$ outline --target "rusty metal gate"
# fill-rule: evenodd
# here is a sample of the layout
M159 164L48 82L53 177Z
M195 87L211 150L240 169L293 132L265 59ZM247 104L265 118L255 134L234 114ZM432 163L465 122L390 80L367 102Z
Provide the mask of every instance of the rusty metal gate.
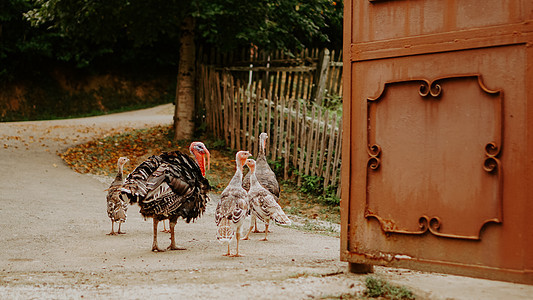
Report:
M351 267L381 265L418 269L533 284L533 0L349 0L345 3L344 64L344 132L343 139L341 260L349 262Z

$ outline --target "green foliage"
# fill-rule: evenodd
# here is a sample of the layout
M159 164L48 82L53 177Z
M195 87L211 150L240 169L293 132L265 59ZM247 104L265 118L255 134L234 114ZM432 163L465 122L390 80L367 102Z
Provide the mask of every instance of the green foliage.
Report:
M336 185L330 185L332 186L328 186L323 194L318 197L319 201L323 204L330 206L339 206L340 204L340 198L336 196L338 186Z
M225 141L220 139L216 139L210 143L210 147L213 149L218 149L216 150L224 149L226 148L226 144Z
M175 7L179 1L168 1L162 0L158 3L142 1L123 1L113 2L109 1L19 0L2 0L0 4L0 80L5 81L38 80L46 76L49 69L63 63L80 68L100 71L113 69L160 72L160 68L177 67L179 53L179 23L181 19L180 10Z
M48 32L56 32L61 36L63 44L69 46L55 55L58 60L74 63L79 67L85 67L93 63L109 64L110 62L116 65L133 63L138 66L144 62L146 65L160 62L166 64L176 65L179 44L179 25L183 16L183 6L181 1L168 1L164 0L154 1L131 0L127 1L43 0L36 2L32 9L24 13L24 17L36 28L47 28Z
M116 71L158 74L170 68L176 71L179 58L180 36L180 25L185 17L192 16L196 19L196 43L224 50L232 50L253 44L264 50L282 50L288 53L307 47L322 47L339 48L342 35L342 1L320 0L299 1L295 0L196 0L189 1L169 0L90 1L86 0L2 0L0 6L0 89L4 89L9 84L44 85L52 70L58 67L73 67L88 73L103 73ZM41 115L65 116L72 114L79 114L98 109L91 100L112 91L95 91L71 96L63 94L56 95L48 88L34 97L36 103L43 108ZM21 115L16 118L35 118L31 116ZM108 97L122 98L122 94ZM44 103L38 101L48 97ZM278 175L282 168L276 168Z
M28 0L5 0L0 2L0 82L7 82L22 76L26 77L39 76L39 71L45 67L54 55L54 49L53 45L58 36L52 32L48 32L43 28L32 28L29 22L23 19L22 15L32 7L32 2Z
M290 206L287 210L286 208L286 213L290 214L291 215L300 215L301 207L300 205L296 205L294 206Z
M386 292L385 286L389 284L385 281L379 278L371 277L373 276L369 276L365 278L366 288L364 294L369 297L379 297L385 294Z
M323 106L329 110L334 111L342 111L342 96L334 94L328 94L324 97L324 101Z
M320 176L310 175L306 175L302 174L302 183L300 189L300 191L306 194L317 197L318 201L322 204L329 206L336 206L340 205L340 198L336 196L337 190L337 185L331 185L324 189L324 177Z
M304 2L297 0L272 0L268 1L260 0L235 1L227 0L206 0L198 2L198 10L193 14L198 20L198 32L202 37L204 41L225 50L229 50L239 46L253 44L264 50L297 50L305 47L322 46L328 45L332 47L330 36L333 32L337 32L334 46L340 48L342 44L342 2L339 3L327 0L313 0ZM338 41L338 35L341 37L339 45Z
M282 178L284 175L284 171L285 159L283 158L278 158L280 159L273 160L267 159L268 163L270 166L272 170L276 175L278 178Z
M329 1L324 12L324 17L326 21L326 26L322 30L323 33L328 36L328 42L316 46L329 48L332 49L342 49L343 43L343 16L344 4L342 0L337 1Z
M393 285L388 282L384 279L371 276L367 276L365 280L366 285L366 289L363 293L365 296L374 298L381 297L385 299L401 300L406 299L415 299L414 294L407 288L403 286L399 286Z
M323 186L324 178L320 176L310 175L302 175L302 185L300 189L302 192L313 195L318 196L323 194Z
M186 16L196 17L196 35L199 43L205 43L223 50L230 50L254 44L265 50L284 50L288 52L308 47L321 47L340 48L342 37L342 1L320 0L301 1L297 0L195 0L191 1L169 0L90 1L86 0L4 0L0 5L0 60L0 73L5 74L11 73L18 68L7 68L5 62L13 61L24 66L37 66L47 60L67 62L81 68L90 67L129 66L133 68L177 65L179 53L180 24Z

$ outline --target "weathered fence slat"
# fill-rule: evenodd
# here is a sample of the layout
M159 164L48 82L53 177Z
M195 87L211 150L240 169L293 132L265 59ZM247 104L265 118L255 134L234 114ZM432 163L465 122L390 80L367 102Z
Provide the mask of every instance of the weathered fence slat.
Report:
M300 124L299 120L303 117L301 117L300 108L300 101L297 99L295 100L296 104L296 111L294 123L294 141L293 152L292 156L293 158L292 162L293 166L297 166L298 162L298 152L300 137Z
M258 117L257 104L258 98L257 89L259 88L259 84L256 84L252 90L254 94L251 96L249 106L250 108L248 124L249 125L248 130L248 135L247 139L248 141L246 149L247 150L253 153L253 146L257 138L258 133L257 132L256 125L258 122ZM252 92L249 93L252 94Z
M261 101L259 101L259 104L261 108L261 127L260 132L267 132L266 126L266 122L267 112L265 105L265 99L267 99L267 97L266 90L262 90L261 95L262 93ZM257 155L259 151L259 145L255 150Z
M323 123L324 124L320 140L320 148L319 155L317 163L318 165L318 169L317 176L323 176L324 168L324 164L323 166L324 160L324 154L326 149L327 137L327 133L329 117L329 112L330 111L326 110Z
M216 91L215 98L216 100L215 107L219 107L223 110L223 105L221 99L221 95L220 78L219 73L214 72L210 72L212 73L214 78L215 78L215 86L216 88L215 93ZM218 137L222 136L223 128L223 119L221 116L221 112L220 110L215 112L216 118L215 127L216 133Z
M253 136L254 138L254 142L252 146L250 146L253 155L254 152L256 154L254 155L258 155L259 141L258 137L260 133L259 128L259 124L260 112L259 107L261 100L260 94L261 92L259 84L258 85L258 90L256 91L256 95L254 105L255 103L255 109L254 128Z
M224 116L223 120L224 124L224 137L226 145L230 145L230 141L228 137L229 131L229 123L230 111L229 100L227 96L227 86L228 86L226 74L223 74L223 85L222 89L223 101L224 104L223 109Z
M282 157L283 144L285 131L285 121L284 123L285 117L284 118L285 102L286 104L285 98L282 97L280 102L279 115L278 134L277 157L280 158Z
M236 119L237 115L236 108L237 110L237 105L232 105L231 116L231 133L230 131L231 139L231 145L232 149L236 149ZM230 104L233 104L234 99L236 99L235 94L235 88L233 84L232 83L229 89L230 93L229 92L230 98L227 100L233 102Z
M246 149L247 141L246 133L248 117L249 115L248 107L248 103L247 98L248 100L247 92L243 86L243 91L239 94L241 94L242 110L242 117L239 119L242 119L242 124L241 129L239 134L241 142L241 147L236 148L239 150L243 150Z
M288 180L289 163L289 159L291 147L291 137L293 136L292 131L292 127L293 105L293 101L289 99L287 102L288 111L287 118L287 127L286 134L285 136L283 150L284 148L284 180Z
M301 129L300 136L301 141L300 146L300 153L298 161L298 169L299 175L297 181L297 185L301 187L301 183L302 175L304 171L305 152L306 138L306 121L307 111L307 107L304 103L303 107L303 111L301 120L300 131Z
M339 130L338 129L337 135L334 164L333 165L332 178L338 178L337 174L337 170L340 169L340 165L342 138L342 117L341 119L338 126ZM338 189L337 192L337 196L340 196L340 189Z
M240 81L237 81L237 87L236 85L235 95L236 103L234 119L233 118L234 124L235 148L233 148L237 150L241 149L241 136L240 134L242 126L241 122L242 118L238 117L241 115L241 106L242 102L241 91Z
M324 110L319 107L317 110L317 123L315 127L314 137L313 140L312 146L311 167L312 167L311 172L312 175L316 176L318 173L317 169L318 169L317 163L318 153L319 144L320 136L320 125L322 121L322 115L323 111Z
M310 128L308 132L306 144L306 148L307 152L305 156L305 169L304 171L305 175L309 175L311 158L313 149L312 150L313 140L313 136L315 128L315 122L311 122ZM315 119L316 117L316 108L317 107L313 106L311 112L311 120Z
M335 129L337 121L337 116L338 115L334 114L333 119L331 123L329 138L328 152L326 162L326 167L324 179L324 190L326 189L329 184L330 178L332 177L330 172L332 168L332 164L333 152L335 140Z
M269 155L271 156L271 148L270 146L272 138L271 135L271 128L270 124L271 124L272 111L271 109L272 103L271 98L272 100L272 94L271 89L267 97L268 102L267 107L267 112L268 116L265 123L267 134L269 138L267 140L265 147Z
M272 159L276 159L277 152L277 148L278 132L279 127L277 122L278 120L279 110L277 109L278 107L279 98L278 97L274 95L274 115L273 122L274 126L273 131L273 135L270 139L270 146L271 146L269 151L271 158ZM269 126L271 123L269 118L269 120Z

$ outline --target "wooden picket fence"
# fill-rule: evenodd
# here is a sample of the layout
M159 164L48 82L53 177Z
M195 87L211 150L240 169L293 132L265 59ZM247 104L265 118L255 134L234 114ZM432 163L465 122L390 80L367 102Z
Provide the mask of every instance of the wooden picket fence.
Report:
M266 132L268 136L266 150L267 157L272 160L280 162L283 167L283 178L286 179L290 176L296 176L299 186L306 175L323 177L323 186L325 191L329 186L337 186L337 196L340 192L340 184L339 179L342 137L341 131L343 118L335 113L307 101L293 97L289 98L281 94L280 98L270 83L260 80L254 81L250 84L234 78L230 71L221 71L205 65L200 65L198 72L198 96L205 110L205 120L209 131L226 142L231 149L240 150L249 150L254 154L258 154L259 144L258 136L262 132Z
M199 64L204 65L215 66L218 71L230 72L234 78L248 84L247 89L254 82L260 81L267 94L281 98L292 99L305 99L321 105L330 97L342 98L342 54L342 50L314 49L305 49L291 55L280 51L273 51L269 52L255 49L242 49L228 53L222 53L213 49L201 49L199 54L201 58Z

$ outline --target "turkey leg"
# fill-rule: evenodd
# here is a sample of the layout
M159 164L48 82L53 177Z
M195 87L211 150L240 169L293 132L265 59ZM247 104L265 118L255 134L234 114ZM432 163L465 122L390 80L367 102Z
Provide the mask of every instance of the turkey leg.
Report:
M175 239L175 226L177 222L177 217L176 217L169 220L170 234L171 243L167 249L168 250L186 250L186 248L176 246Z
M250 227L246 235L243 239L244 240L249 240L249 235L252 230L254 226L254 224L256 221L256 217L253 215L252 214Z
M232 255L229 256L233 257L241 257L244 255L240 255L239 252L239 248L240 234L241 236L240 230L236 232L236 240L237 244L236 249L236 254Z
M116 235L116 233L114 231L114 222L112 219L111 224L112 224L112 228L111 232L106 235Z
M119 225L118 232L116 233L121 234L126 234L126 232L121 231L121 226L122 222L119 222Z
M164 252L165 250L159 248L158 245L157 241L158 223L160 221L154 218L153 219L153 240L152 251L157 252Z
M223 254L223 256L231 256L230 251L230 244L228 241L228 250L226 254Z
M257 223L254 219L254 228L253 233L261 233L261 231L259 231L257 227Z
M261 239L261 241L268 241L267 236L268 234L269 220L265 220L267 221L265 224L265 235L264 239Z
M264 231L260 231L257 226L257 222L255 220L254 225L254 230L251 232L256 233L264 233ZM270 230L269 232L271 232Z
M169 233L170 233L170 230L166 229L166 224L164 220L163 223L164 229L160 232Z

